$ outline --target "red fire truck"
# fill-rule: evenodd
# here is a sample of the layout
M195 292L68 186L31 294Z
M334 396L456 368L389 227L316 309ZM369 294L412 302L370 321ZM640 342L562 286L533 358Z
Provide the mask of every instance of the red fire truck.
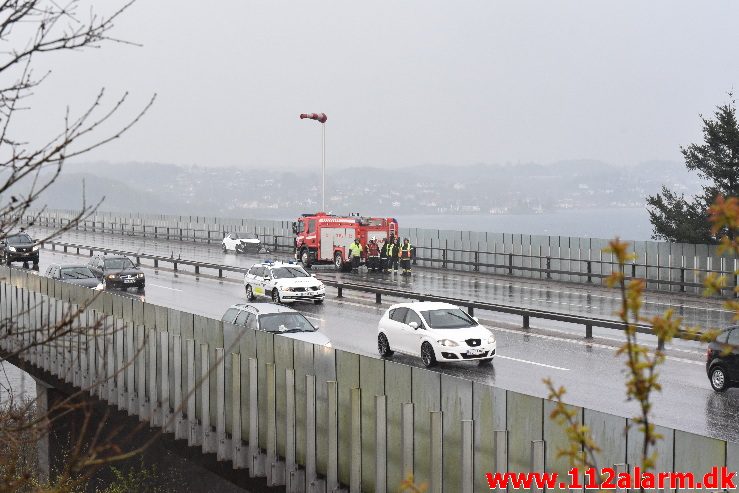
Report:
M364 250L368 241L374 236L379 243L385 238L398 235L398 222L393 218L362 217L358 215L338 216L320 212L312 214L304 214L292 225L295 236L296 258L307 268L314 264L324 264L333 263L337 270L351 270L348 246L358 237Z

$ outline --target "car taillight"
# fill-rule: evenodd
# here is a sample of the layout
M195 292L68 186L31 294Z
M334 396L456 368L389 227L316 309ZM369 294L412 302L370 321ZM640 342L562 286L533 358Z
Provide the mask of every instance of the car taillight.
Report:
M712 349L710 347L706 349L708 350L707 351L706 356L707 360L710 360L712 355Z

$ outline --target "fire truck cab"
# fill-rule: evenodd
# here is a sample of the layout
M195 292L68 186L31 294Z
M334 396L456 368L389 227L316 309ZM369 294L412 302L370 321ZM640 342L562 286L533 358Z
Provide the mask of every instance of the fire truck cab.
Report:
M293 225L293 230L295 237L296 258L307 268L314 264L326 264L333 263L337 270L347 271L351 269L351 264L348 256L350 244L358 237L364 251L370 238L375 237L379 243L384 238L398 235L398 222L393 218L362 217L358 215L340 216L320 212L312 214L303 214ZM366 260L363 256L362 263Z

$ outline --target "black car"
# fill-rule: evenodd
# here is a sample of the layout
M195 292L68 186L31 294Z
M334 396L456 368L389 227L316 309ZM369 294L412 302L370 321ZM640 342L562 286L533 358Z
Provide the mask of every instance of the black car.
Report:
M739 386L739 326L732 326L722 331L708 347L706 366L707 372L711 385L715 391L722 392L731 387Z
M22 232L7 236L4 240L0 240L0 252L4 264L9 265L13 262L21 262L26 263L31 260L35 266L39 264L39 252L40 246L26 233Z
M91 258L87 266L92 271L95 276L103 282L106 288L121 288L126 289L132 287L136 287L139 291L143 291L145 286L145 278L144 274L128 257L121 255L111 255L97 254Z
M69 265L51 264L47 269L45 275L51 278L67 282L73 284L90 288L96 288L101 282L86 265Z

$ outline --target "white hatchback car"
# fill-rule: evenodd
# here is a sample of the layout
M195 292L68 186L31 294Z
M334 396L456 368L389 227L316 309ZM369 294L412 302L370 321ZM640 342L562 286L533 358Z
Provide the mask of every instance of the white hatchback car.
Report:
M222 239L222 248L224 253L230 251L237 253L243 253L252 252L257 253L261 251L261 242L255 234L249 233L229 233Z
M325 287L322 282L306 272L300 265L292 263L274 262L267 261L252 266L244 277L245 292L247 301L252 301L258 296L271 298L274 303L288 303L298 301L312 301L316 304L322 303L325 297Z
M381 356L389 358L395 351L421 357L425 366L433 366L438 362L461 361L477 361L481 364L491 363L496 352L496 340L491 331L479 324L476 318L471 317L458 307L447 303L429 302L415 302L392 305L385 313L378 324L378 350Z

